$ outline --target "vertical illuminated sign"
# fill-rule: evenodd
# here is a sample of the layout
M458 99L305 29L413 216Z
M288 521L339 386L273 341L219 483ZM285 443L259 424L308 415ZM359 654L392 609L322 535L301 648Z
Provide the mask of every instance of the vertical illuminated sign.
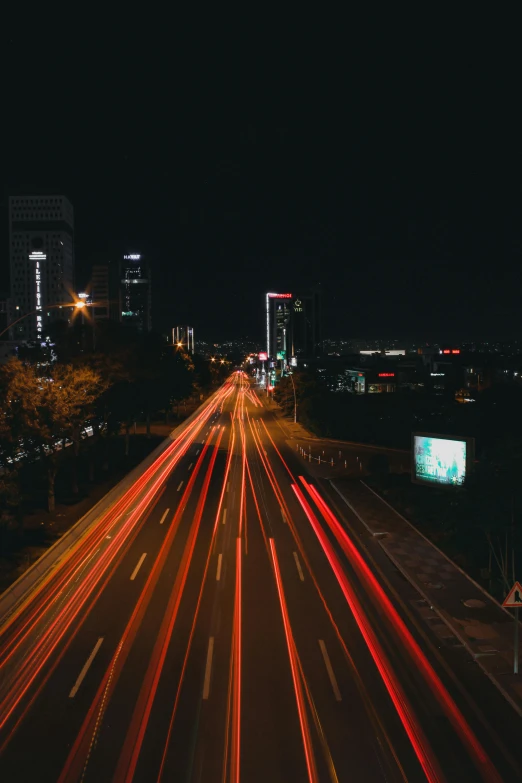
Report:
M42 305L42 291L41 284L42 262L46 260L46 254L42 251L32 251L28 259L35 262L35 299L36 321L36 326L37 338L41 339L43 330Z

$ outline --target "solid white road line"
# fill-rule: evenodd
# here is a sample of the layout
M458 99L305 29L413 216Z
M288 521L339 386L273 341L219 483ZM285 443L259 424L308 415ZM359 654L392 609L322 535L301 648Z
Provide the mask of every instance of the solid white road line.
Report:
M69 698L74 698L81 684L101 645L103 641L103 637L100 637L97 642L94 648L86 662L83 667L74 685L69 694Z
M146 557L147 553L143 553L130 578L132 582L135 578L143 562Z
M193 465L193 463L191 463L188 468L189 472L190 471Z
M227 509L225 508L223 512L223 525L224 525L226 521L226 517Z
M218 559L217 571L216 576L216 580L219 581L220 579L222 563L222 554L219 554Z
M167 508L164 513L160 521L160 524L164 524L163 523L169 511L169 508Z
M281 511L282 518L284 523L286 524L287 522L286 516L283 507L280 507Z
M178 493L179 492L184 482L183 480L182 480L179 485L177 489Z
M203 694L202 699L207 700L209 696L210 686L210 678L211 672L212 660L214 641L214 637L210 637L209 640L206 663L204 681Z
M325 644L323 640L318 640L325 664L330 681L332 686L335 698L337 701L341 701L342 699L329 657Z
M293 552L293 554L298 572L300 577L301 581L304 581L304 577L301 566L298 556L296 552Z

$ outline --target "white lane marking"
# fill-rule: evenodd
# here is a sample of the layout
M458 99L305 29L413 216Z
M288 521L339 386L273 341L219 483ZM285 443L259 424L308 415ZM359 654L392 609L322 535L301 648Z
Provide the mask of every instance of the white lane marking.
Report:
M227 490L226 490L228 494L230 487L230 482L228 482L227 485Z
M216 580L219 581L220 579L222 563L222 554L219 554L218 559L217 571L216 576Z
M182 480L179 485L177 489L178 493L179 492L184 482L183 480Z
M298 556L296 552L293 552L293 554L298 572L300 577L301 581L304 581L304 577Z
M280 507L281 511L282 518L284 523L286 524L287 522L286 516L283 507Z
M223 525L224 525L226 521L226 517L227 509L224 509L223 514Z
M143 562L146 557L147 553L143 553L130 578L132 582L135 578Z
M335 676L325 644L323 640L318 640L325 664L330 681L332 686L335 698L337 701L341 701L342 699Z
M191 463L188 468L189 472L190 471L193 465L193 463Z
M206 700L208 699L210 690L210 678L211 672L212 660L214 641L214 637L210 637L209 640L206 663L204 681L203 694L202 698Z
M164 521L170 509L168 508L167 508L164 513L161 519L159 524L163 524Z
M200 451L200 449L198 449L196 453L196 456L199 455Z
M101 645L103 641L103 637L100 637L97 642L89 657L81 670L79 675L74 685L69 694L69 698L74 698L81 684Z

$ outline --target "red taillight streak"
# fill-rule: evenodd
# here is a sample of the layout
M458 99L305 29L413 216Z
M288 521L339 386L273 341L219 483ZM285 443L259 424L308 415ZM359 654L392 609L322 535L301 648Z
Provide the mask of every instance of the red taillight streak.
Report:
M88 601L113 559L124 544L129 533L126 529L130 524L132 530L135 521L132 515L117 533L111 551L107 550L93 566L89 574L88 586L81 591L76 590L69 603L46 628L45 631L17 671L17 679L18 685L12 684L9 692L0 705L0 730L3 728L18 705L63 637ZM141 505L146 507L154 495L156 490L155 484L143 499ZM143 508L137 507L135 514L139 516ZM161 483L161 476L156 483ZM58 631L57 635L53 635L54 631Z
M241 597L241 538L237 537L236 542L236 585L234 615L234 662L233 695L232 726L232 740L230 764L230 783L239 783L240 777L241 701L241 636L242 632L241 623L242 602Z
M407 779L386 731L380 720L379 716L370 701L361 678L340 631L318 583L292 518L285 503L284 505L287 515L287 522L302 560L309 574L335 634L344 653L346 659L352 670L362 697L368 709L370 718L377 732L377 726L381 733L405 781ZM253 431L253 436L266 472L275 494L280 503L284 503L279 486L275 487L264 457L262 448L258 444L256 438L261 437ZM327 763L333 765L329 749L325 749ZM258 512L259 517L269 556L268 543L264 531L259 511ZM318 727L319 735L323 731Z
M272 438L269 432L263 419L260 419L262 423L267 435L271 442L280 459L290 476L293 481L296 481L291 471Z
M310 522L335 575L384 683L418 759L430 783L438 783L444 780L442 773L421 728L417 722L412 709L364 613L360 604L343 571L339 560L332 546L298 486L294 483L292 487L306 515Z
M211 414L212 410L202 412L184 433L177 438L137 480L96 525L94 529L90 531L73 547L61 566L59 571L51 574L45 581L40 584L30 598L30 614L24 619L24 623L17 629L16 633L3 648L4 657L2 663L4 665L23 640L32 629L32 624L40 619L43 611L75 576L81 564L99 544L105 536L114 520L121 515L143 489L154 473L158 471L175 450L180 449L168 467L172 470L191 445L199 430L203 425L203 419ZM0 632L1 637L5 632L27 607L22 606L4 625ZM50 588L44 595L43 591L46 587ZM4 655L10 649L9 655ZM50 587L48 583L54 581Z
M262 533L268 555L270 556L270 553L268 541L264 527L256 493L255 491L250 469L248 462L247 463L247 468L249 480L253 497Z
M262 444L259 436L252 425L252 420L249 419L250 426L254 441L258 451L259 456L262 462L273 490L282 508L284 509L288 519L290 515L288 508L278 484L274 471L267 458L264 454Z
M285 636L289 657L290 665L296 700L308 776L309 783L315 783L318 779L315 763L311 738L306 715L306 706L304 702L301 685L299 678L298 667L296 663L296 652L285 599L274 539L270 537L269 541L276 583L282 616Z
M487 772L487 780L501 780L494 767L455 703L403 621L388 597L341 524L313 486L308 484L303 477L299 477L303 484L315 501L338 542L349 559L356 564L357 570L366 580L373 591L379 605L395 628L416 664L420 667L424 677L473 759L478 758L481 772Z
M209 464L193 521L180 566L165 615L138 698L117 767L115 775L115 780L124 780L128 783L133 779L147 726L173 632L190 567L210 482L223 433L221 429Z
M217 538L217 533L219 524L221 507L227 483L230 460L232 453L234 437L232 432L231 442L229 446L229 458L227 462L220 500L216 515L210 544L199 594L186 652L184 660L168 730L157 780L160 783L162 777L175 718L180 697L186 669L187 665L200 608L202 598L214 545L213 543Z
M32 695L29 701L25 706L23 711L10 731L8 736L0 747L0 755L2 754L38 696L42 691L65 654L69 648L77 633L82 626L89 615L91 610L107 585L132 543L135 536L131 539L126 541L125 546L118 554L111 564L110 570L105 575L105 577L90 605L82 615L74 634L71 635ZM144 517L139 528L136 529L136 535L146 521L154 506L152 506Z
M89 710L67 759L59 779L60 783L69 779L73 765L77 773L82 760L77 757L98 706L106 689L113 666L117 661L118 667L112 672L111 685L111 692L113 691L140 625L178 530L182 516L190 496L200 468L209 446L208 441L204 446L188 482L179 505L157 557L122 636L116 652L108 667ZM74 775L70 778L75 779Z

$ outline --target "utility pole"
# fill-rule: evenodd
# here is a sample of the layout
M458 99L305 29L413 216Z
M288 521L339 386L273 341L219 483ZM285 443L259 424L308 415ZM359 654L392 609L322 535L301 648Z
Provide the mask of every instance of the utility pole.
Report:
M294 424L296 423L297 419L297 408L296 393L295 386L293 378L293 373L290 373L290 376L292 383L294 398Z

